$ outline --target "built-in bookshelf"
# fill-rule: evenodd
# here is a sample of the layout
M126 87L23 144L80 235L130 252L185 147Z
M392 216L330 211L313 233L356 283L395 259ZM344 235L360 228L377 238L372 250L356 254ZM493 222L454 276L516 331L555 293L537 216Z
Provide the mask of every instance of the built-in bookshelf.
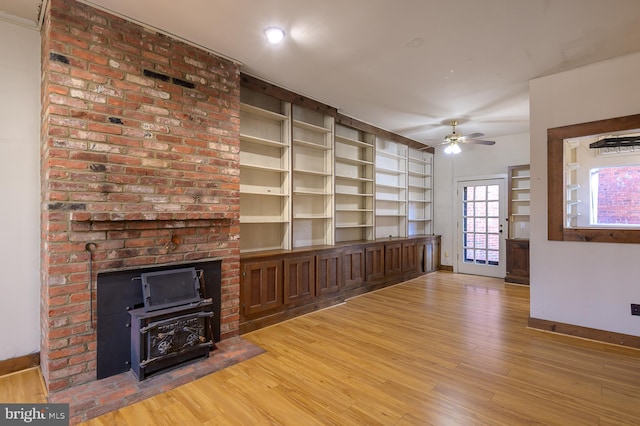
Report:
M508 215L509 221L508 238L513 239L528 239L530 232L529 226L530 218L530 172L529 165L509 166L508 179Z
M433 193L433 149L423 149L419 143L340 114L336 109L243 74L240 95L240 251L244 253L299 249L398 237L402 238L433 235Z
M276 98L250 90L241 90L240 124L240 226L242 235L251 235L251 238L241 238L241 251L252 251L290 248L290 218L291 214L290 175L290 125L291 105Z
M315 245L328 245L333 244L333 147L334 119L319 112L293 105L292 110L292 236L292 247L303 247Z
M426 151L414 148L408 148L408 236L425 235L432 234L432 221L433 207L432 203L433 159L433 154Z
M578 177L578 170L580 166L577 157L577 151L580 146L579 141L575 139L567 139L564 144L565 174L566 201L565 222L565 226L569 228L578 226L579 210L581 202L578 195L581 188Z
M336 125L335 132L335 148L334 152L335 172L335 241L340 242L369 240L374 240L374 199L375 195L374 178L374 165L375 135L342 125Z
M377 138L376 143L375 176L376 191L375 202L375 209L376 213L375 220L376 238L395 237L407 237L407 213L408 191L407 156L408 146L394 141Z

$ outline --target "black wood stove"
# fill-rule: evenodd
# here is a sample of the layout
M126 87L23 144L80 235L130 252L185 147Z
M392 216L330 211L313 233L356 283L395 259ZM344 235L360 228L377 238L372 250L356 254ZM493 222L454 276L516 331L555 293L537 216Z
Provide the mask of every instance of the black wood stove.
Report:
M213 316L212 301L201 297L201 281L195 268L192 267L142 273L140 277L144 302L144 307L128 311L131 317L131 368L140 381L155 373L172 368L196 359L208 357L210 351L214 346L211 325L211 320Z

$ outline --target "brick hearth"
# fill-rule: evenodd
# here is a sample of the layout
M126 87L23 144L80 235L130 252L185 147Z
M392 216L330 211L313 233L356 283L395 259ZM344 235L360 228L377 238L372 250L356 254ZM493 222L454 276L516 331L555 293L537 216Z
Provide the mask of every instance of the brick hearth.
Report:
M42 116L41 139L42 176L41 321L41 369L52 399L56 400L58 392L96 381L95 282L99 272L213 259L222 259L222 288L221 339L238 336L239 278L239 64L72 0L51 0L48 4L42 31Z
M218 349L212 353L210 357L152 377L140 382L131 371L104 379L80 385L52 394L49 399L51 403L70 403L71 424L76 424L140 401L190 382L202 377L258 355L264 352L261 348L239 337L235 337L223 341L217 344Z

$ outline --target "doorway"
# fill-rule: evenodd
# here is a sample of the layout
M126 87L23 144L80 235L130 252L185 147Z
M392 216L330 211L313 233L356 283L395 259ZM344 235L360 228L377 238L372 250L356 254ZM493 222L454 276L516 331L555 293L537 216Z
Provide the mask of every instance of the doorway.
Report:
M503 232L503 224L506 218L505 187L505 178L491 178L490 179L460 180L457 185L457 229L456 233L457 241L456 265L458 273L470 274L503 278L506 272L505 263L505 236Z

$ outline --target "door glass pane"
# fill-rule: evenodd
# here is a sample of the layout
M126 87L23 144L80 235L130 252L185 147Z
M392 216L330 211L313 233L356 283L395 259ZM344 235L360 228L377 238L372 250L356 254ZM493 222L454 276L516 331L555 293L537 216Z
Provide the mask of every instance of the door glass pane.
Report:
M475 189L475 195L476 195L475 199L478 200L486 200L487 191L487 187L483 185L484 186L476 186Z
M464 187L462 204L463 212L463 227L462 231L463 245L463 259L465 263L471 263L479 265L498 265L500 251L500 185L475 185Z
M489 185L487 191L488 194L487 199L490 200L499 200L500 196L499 198L500 192L499 185Z

